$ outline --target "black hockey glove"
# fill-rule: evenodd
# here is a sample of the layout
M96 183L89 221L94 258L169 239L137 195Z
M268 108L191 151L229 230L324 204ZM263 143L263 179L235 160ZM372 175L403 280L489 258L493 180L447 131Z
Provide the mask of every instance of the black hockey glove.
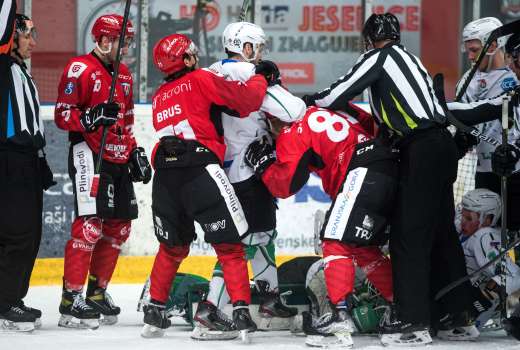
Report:
M138 147L131 152L130 156L130 160L128 164L131 178L133 182L142 182L146 184L150 181L152 176L152 172L151 167L146 155L144 148Z
M508 176L512 173L515 168L516 164L520 158L520 150L514 145L508 144L504 144L498 146L491 156L492 171L499 176Z
M269 87L274 85L281 84L281 79L279 70L277 66L274 62L267 60L262 60L257 64L255 69L255 73L263 75L267 81Z
M57 184L53 177L53 173L50 168L47 161L45 156L39 158L39 165L41 180L42 187L45 191L46 190L53 186Z
M114 102L110 103L102 103L95 106L83 112L80 117L80 121L82 125L86 132L92 132L96 131L99 126L111 126L117 122L118 114L120 108L118 104Z
M308 108L310 106L315 106L315 99L314 95L304 95L302 98L302 99Z
M249 145L246 151L245 156L245 164L251 167L257 176L261 176L270 165L276 161L276 154L274 146L270 143L266 136L263 136L260 140L256 140Z
M479 140L474 136L468 133L467 133L457 130L453 138L458 150L458 159L462 159L468 151L479 143Z

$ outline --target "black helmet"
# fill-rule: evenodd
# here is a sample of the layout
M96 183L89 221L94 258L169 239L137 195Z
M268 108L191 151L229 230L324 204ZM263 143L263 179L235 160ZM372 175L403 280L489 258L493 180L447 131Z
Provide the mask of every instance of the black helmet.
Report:
M362 34L366 42L371 45L378 41L387 40L393 40L399 42L400 40L400 27L399 22L395 15L388 13L383 14L373 14L368 18L363 27Z
M509 37L505 45L505 52L515 58L520 54L520 33L515 33Z

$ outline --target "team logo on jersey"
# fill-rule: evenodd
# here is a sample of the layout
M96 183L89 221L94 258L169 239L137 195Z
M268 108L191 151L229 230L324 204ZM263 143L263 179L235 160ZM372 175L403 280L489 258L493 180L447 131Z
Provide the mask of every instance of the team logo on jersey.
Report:
M124 94L125 96L129 96L130 94L130 84L128 83L121 83L121 84L123 88Z
M68 71L67 77L70 78L79 78L82 73L86 70L87 66L87 65L81 62L75 62L73 63L72 63Z
M504 79L501 84L501 88L505 91L509 91L515 88L516 84L516 82L514 78L512 77L508 77Z
M484 79L479 79L478 82L480 88L482 89L486 88L487 85L487 81Z
M65 94L70 95L73 93L74 85L72 82L68 82L64 91Z

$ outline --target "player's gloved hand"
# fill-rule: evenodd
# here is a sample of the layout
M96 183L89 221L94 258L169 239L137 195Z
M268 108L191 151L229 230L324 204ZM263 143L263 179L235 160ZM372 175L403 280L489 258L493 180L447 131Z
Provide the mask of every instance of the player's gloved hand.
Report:
M152 172L151 167L145 152L144 148L138 147L131 152L130 156L130 160L128 164L131 178L133 182L142 182L146 184L150 181L152 176Z
M260 139L253 141L248 147L245 154L245 162L247 166L251 167L257 176L261 176L270 165L276 161L276 152L274 146L271 144L266 136L265 136Z
M86 132L92 132L96 131L99 126L105 126L107 127L117 123L118 113L120 109L119 104L113 102L111 103L102 103L95 106L83 112L80 117L80 121L82 125Z
M516 164L520 158L520 151L515 145L507 144L503 144L498 146L492 154L491 159L492 167L492 171L499 176L508 176L512 173L515 168Z
M474 136L468 133L467 133L457 130L453 138L458 150L458 159L462 159L468 151L479 143L479 140Z
M47 161L45 156L39 158L39 164L41 180L42 187L45 191L46 190L53 186L57 184L53 177L53 173L50 168Z
M277 66L274 62L267 60L262 60L256 65L255 70L255 74L260 74L264 76L269 86L278 85L276 84L281 84L280 72Z
M311 106L315 106L315 100L314 95L304 95L302 98L302 99L305 103L307 107Z

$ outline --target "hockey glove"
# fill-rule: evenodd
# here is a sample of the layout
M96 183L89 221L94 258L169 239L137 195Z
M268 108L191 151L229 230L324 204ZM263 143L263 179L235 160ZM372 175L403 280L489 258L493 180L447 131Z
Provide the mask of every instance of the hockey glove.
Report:
M131 178L133 182L142 182L146 184L150 181L152 176L152 172L151 167L146 155L144 148L138 147L131 152L130 156L129 167Z
M102 103L95 106L83 112L80 117L80 121L82 125L86 132L90 133L96 131L99 126L111 126L117 122L118 114L120 108L118 104L114 102L110 103Z
M458 150L458 159L462 159L468 151L479 143L479 140L474 136L468 133L467 133L457 130L453 138Z
M256 140L249 145L246 151L245 156L245 164L251 167L257 176L261 176L270 165L276 161L276 153L274 147L264 135L260 140Z
M57 184L53 177L53 173L50 168L46 159L45 156L39 158L39 164L41 180L42 187L45 191L46 190L53 186Z
M491 159L492 167L492 171L499 176L508 176L512 173L515 168L516 164L520 158L520 150L514 145L508 144L504 144L498 146L492 154Z
M281 84L280 72L277 66L274 62L267 60L262 60L256 65L255 72L256 74L260 74L264 76L269 86L278 85L276 84Z

